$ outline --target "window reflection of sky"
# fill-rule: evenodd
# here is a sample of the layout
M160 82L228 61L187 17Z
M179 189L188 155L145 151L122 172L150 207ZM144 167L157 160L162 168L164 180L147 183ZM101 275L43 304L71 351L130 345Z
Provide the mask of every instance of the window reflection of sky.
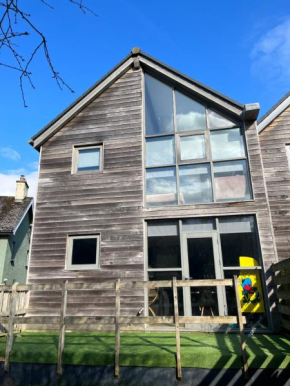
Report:
M206 164L207 165L183 166L179 167L180 185L180 198L183 203L187 203L208 202L212 201L212 186L211 181L210 166Z
M206 158L206 153L204 135L195 135L197 136L192 136L180 137L180 146L181 160L199 159Z
M237 129L223 130L210 133L212 154L212 158L215 160L219 159L236 158L245 156L245 152L242 134L240 128L235 128Z
M152 138L146 140L146 166L153 166L171 164L175 164L175 140L173 136L170 137Z

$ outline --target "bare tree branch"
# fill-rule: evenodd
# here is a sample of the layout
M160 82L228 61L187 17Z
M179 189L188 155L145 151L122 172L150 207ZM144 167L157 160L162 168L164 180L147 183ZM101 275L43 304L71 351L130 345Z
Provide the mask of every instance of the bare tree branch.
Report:
M31 87L35 89L32 79L32 74L30 67L38 52L42 52L45 58L53 78L60 89L67 88L69 91L74 92L72 88L68 85L55 68L51 58L46 37L35 24L31 19L31 15L19 6L20 0L0 0L0 57L3 52L10 57L9 61L0 62L0 66L5 67L20 73L19 77L20 87L24 107L27 107L24 89L24 80L27 80ZM22 55L19 48L23 38L30 36L38 39L33 48L33 45L27 59ZM92 10L83 4L83 0L65 0L76 6L84 13L90 13L97 16ZM37 0L52 10L55 9L47 0ZM19 45L15 43L19 41Z

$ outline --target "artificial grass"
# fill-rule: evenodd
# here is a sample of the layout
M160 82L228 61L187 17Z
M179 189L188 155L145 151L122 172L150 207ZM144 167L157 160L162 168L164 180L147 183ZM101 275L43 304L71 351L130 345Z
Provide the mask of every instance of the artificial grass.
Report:
M214 369L241 368L242 364L240 352L240 344L239 335L233 334L195 333L181 333L181 355L182 367ZM175 356L176 350L174 333L121 333L120 366L164 367L176 367L176 362ZM115 338L113 333L80 333L72 332L66 334L63 363L77 365L114 365ZM277 335L256 335L247 339L247 352L249 356L248 364L252 368L260 368L281 369L290 368L290 341L285 337ZM15 338L10 362L52 364L57 362L58 333L50 332L26 332ZM4 356L6 339L0 337L0 356Z

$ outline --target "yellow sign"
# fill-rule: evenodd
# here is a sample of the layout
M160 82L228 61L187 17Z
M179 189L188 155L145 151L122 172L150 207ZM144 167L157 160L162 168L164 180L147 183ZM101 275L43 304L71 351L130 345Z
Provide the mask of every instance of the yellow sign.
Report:
M241 304L242 312L245 313L264 313L265 311L263 295L260 274L259 270L243 270L241 269L239 277L240 284L239 287L239 295ZM240 267L253 267L258 266L257 261L253 258L249 257L239 256Z

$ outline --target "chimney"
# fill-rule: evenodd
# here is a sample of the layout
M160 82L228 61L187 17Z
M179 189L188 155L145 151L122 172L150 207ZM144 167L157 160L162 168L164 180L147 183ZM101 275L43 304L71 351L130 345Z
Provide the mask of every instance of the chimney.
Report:
M16 181L16 185L15 200L21 201L26 198L28 191L29 186L28 185L24 175L21 175L19 180Z

